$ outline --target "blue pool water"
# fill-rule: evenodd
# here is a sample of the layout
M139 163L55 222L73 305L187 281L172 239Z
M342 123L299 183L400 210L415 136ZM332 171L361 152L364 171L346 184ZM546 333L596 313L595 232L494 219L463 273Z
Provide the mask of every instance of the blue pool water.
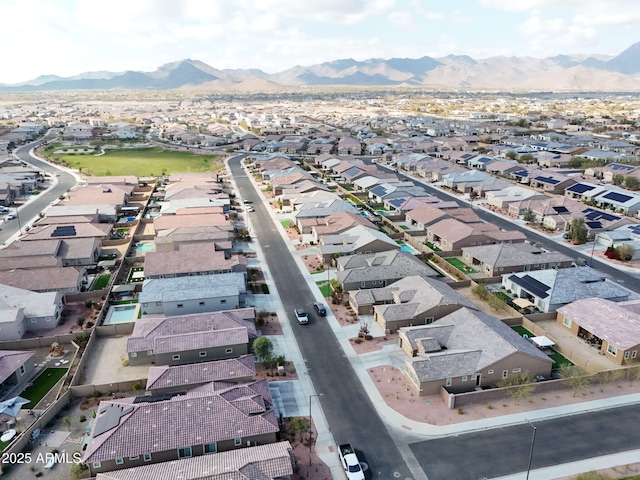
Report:
M141 242L143 243L138 243L136 246L136 252L143 252L152 250L156 247L155 246L153 242Z
M414 254L414 255L419 253L418 250L417 250L411 246L406 244L401 244L400 249L401 251L409 253Z
M119 305L117 306L113 306L104 322L105 325L110 324L128 323L136 320L137 315L138 305Z

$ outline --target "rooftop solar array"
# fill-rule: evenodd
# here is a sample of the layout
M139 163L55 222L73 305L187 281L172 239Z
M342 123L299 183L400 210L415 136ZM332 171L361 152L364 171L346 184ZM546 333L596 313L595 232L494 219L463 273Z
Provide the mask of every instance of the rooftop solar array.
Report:
M557 213L569 213L569 210L564 206L556 206L551 208Z
M600 229L604 228L603 227L602 223L599 221L588 221L584 223L588 226L587 227L593 230Z
M122 417L132 412L134 408L130 406L126 407L122 405L108 404L105 408L100 410L100 416L98 417L92 434L94 438L118 426Z
M551 287L546 285L530 276L526 275L519 277L513 274L509 279L514 283L520 286L527 291L533 295L539 298L543 298L547 296L547 292L549 291Z
M593 221L601 220L610 221L615 221L620 219L621 217L598 210L597 210L591 208L587 208L581 212L584 214L586 220Z
M607 166L607 167L612 170L623 170L627 171L632 170L635 168L634 166L626 165L616 163L612 163Z
M524 177L528 177L529 175L529 171L525 170L523 170L519 171L513 172L513 175Z
M147 395L135 397L133 401L134 404L141 403L153 403L157 402L170 400L175 395L169 394L160 394L158 395Z
M581 194L592 190L596 188L594 185L591 185L582 183L578 183L578 184L571 185L573 186L567 188L567 190L573 192Z
M535 179L536 180L554 185L560 183L560 180L558 180L552 177L537 176Z
M75 226L71 225L72 226L59 226L51 233L51 237L65 237L74 236L76 235L76 231Z
M406 201L406 197L399 197L401 198L397 198L389 200L388 201L389 204L395 207L399 207Z
M626 227L633 232L635 234L640 234L640 225L634 224L635 225L630 225Z
M617 192L609 192L604 195L600 198L603 198L616 202L624 203L634 198L633 196L629 195L622 194Z

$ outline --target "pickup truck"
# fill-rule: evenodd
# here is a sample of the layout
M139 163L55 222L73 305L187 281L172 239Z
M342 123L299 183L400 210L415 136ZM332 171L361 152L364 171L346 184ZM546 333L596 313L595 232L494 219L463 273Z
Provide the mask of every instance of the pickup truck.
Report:
M339 453L340 459L348 480L365 480L365 476L355 451L349 443L339 445Z

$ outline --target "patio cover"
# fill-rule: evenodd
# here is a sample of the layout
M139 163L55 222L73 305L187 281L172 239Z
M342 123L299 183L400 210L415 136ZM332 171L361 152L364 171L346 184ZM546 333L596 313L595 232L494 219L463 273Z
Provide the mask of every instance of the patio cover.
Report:
M537 336L531 338L531 341L541 348L551 347L551 346L555 345L555 343L545 336Z
M20 410L22 406L30 402L31 401L22 397L19 396L0 402L0 415L7 415L15 418Z
M526 308L530 306L536 306L526 298L517 298L513 300L513 303L520 308Z
M112 292L117 293L134 291L135 287L136 286L128 284L125 284L121 285L116 285L112 288Z

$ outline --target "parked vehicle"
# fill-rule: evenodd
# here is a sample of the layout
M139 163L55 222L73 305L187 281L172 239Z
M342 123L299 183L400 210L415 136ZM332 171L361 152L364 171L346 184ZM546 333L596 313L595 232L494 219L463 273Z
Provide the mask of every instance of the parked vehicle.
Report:
M358 458L351 444L339 444L339 455L344 470L347 476L348 480L366 480Z
M319 316L326 316L327 313L326 308L321 302L314 302L313 307L316 312Z
M302 325L304 324L308 324L309 320L308 314L301 308L295 308L294 311L295 316L298 323Z

